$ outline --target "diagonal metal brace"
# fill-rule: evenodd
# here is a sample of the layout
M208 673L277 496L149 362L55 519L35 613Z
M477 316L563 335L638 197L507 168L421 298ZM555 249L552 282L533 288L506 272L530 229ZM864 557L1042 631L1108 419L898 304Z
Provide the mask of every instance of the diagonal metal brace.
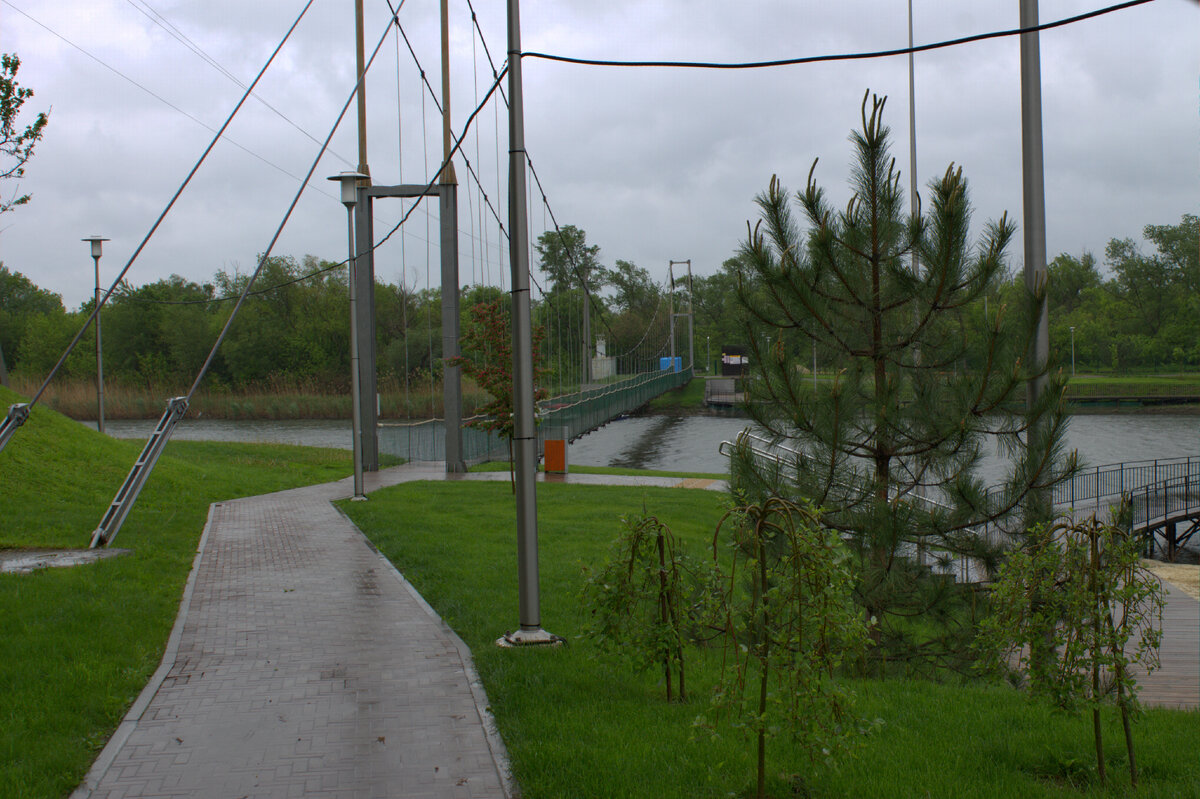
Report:
M16 430L25 423L30 413L30 407L28 403L21 403L11 405L3 421L0 425L0 451L2 451Z
M92 536L90 545L92 549L108 545L115 537L135 502L164 448L175 426L187 411L188 401L185 396L168 399L165 412Z

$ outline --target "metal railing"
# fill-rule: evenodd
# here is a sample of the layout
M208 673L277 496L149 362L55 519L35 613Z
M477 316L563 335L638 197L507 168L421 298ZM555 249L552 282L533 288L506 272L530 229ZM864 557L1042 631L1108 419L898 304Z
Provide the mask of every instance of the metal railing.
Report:
M924 542L911 541L900 544L901 551L907 556L913 557L937 573L952 575L961 582L979 582L987 577L985 569L974 559L960 553L926 545ZM756 462L771 469L797 466L805 457L804 453L782 442L773 440L756 433L748 428L741 431L734 441L722 441L717 450L727 457L731 457L739 446L746 446ZM901 500L931 510L950 511L951 507L934 497L918 493L909 493ZM993 544L1000 542L1006 544L1011 543L1005 533L987 525L966 528L968 534L983 537ZM892 501L900 500L899 493L893 490L888 498ZM936 556L937 551L943 553L941 557Z
M545 400L539 403L537 412L539 449L547 438L562 438L571 441L622 415L637 409L662 393L685 384L691 379L693 371L689 368L678 372L670 371L647 373L582 391ZM379 422L378 429L380 451L412 461L441 461L445 459L445 423L440 418L411 423ZM466 425L480 416L464 420L462 436L464 462L471 464L492 460L506 460L509 456L508 441L495 433L487 433Z
M1056 486L1053 499L1056 506L1075 507L1082 503L1097 504L1105 500L1119 501L1123 495L1141 490L1148 486L1176 480L1200 481L1200 457L1189 457L1182 458L1146 460L1103 465L1082 471L1070 480Z
M1056 506L1079 509L1111 500L1115 504L1126 498L1131 504L1131 530L1144 532L1148 552L1152 553L1155 545L1155 530L1184 519L1200 517L1200 457L1187 457L1126 462L1099 466L1081 472L1055 487L1053 497ZM731 456L738 445L748 445L752 457L761 464L774 468L797 465L805 456L801 451L783 442L773 440L747 429L740 432L735 441L724 441L718 447L722 455ZM968 530L994 543L1013 542L1003 532L985 521ZM911 495L905 500L933 509L949 509L946 505L933 496ZM1001 504L1002 488L989 491L989 504ZM973 565L963 560L957 564L963 574L971 573Z
M1133 530L1148 529L1195 515L1200 515L1200 484L1193 475L1165 480L1130 491L1128 495L1131 505Z

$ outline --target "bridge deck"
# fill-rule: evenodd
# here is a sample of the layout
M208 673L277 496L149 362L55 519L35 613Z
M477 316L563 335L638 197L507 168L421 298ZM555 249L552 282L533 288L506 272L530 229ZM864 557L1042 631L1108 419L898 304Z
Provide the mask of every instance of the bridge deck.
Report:
M1200 602L1169 583L1164 583L1167 601L1163 617L1163 634L1160 652L1161 667L1158 671L1138 677L1142 687L1140 696L1145 705L1189 709L1200 709Z

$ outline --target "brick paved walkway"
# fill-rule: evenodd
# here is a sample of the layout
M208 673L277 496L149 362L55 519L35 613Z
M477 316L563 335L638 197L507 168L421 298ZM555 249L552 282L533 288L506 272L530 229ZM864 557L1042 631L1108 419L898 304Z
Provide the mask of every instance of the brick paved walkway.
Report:
M165 661L74 796L115 799L119 797L407 797L505 797L508 793L505 759L464 646L329 500L351 494L349 484L342 482L214 505ZM406 472L370 476L376 485L416 476Z

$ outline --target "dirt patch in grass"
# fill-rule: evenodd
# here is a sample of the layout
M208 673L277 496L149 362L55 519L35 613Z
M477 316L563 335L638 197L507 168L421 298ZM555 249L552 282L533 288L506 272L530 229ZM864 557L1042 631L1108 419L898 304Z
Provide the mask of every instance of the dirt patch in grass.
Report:
M1194 598L1200 599L1200 565L1191 564L1166 563L1158 561L1144 559L1143 564L1159 578L1171 583Z
M76 566L95 562L100 559L131 553L130 549L2 549L0 553L0 573L26 574L43 568Z

